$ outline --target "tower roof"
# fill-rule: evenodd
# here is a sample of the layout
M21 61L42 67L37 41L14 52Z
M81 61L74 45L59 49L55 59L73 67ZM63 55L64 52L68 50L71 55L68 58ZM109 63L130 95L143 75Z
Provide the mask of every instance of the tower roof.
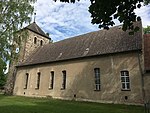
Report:
M31 30L31 31L36 33L47 38L49 38L49 36L45 34L43 30L35 23L37 22L34 22L32 23L26 27L24 28Z

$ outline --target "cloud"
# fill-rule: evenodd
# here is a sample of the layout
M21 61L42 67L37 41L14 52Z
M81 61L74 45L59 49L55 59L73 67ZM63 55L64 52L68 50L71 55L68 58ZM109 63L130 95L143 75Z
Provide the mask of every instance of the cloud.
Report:
M139 9L136 9L135 11L137 15L141 17L142 21L143 27L147 27L148 24L150 27L150 5L146 5L148 6L144 6Z
M91 22L90 13L88 12L88 8L90 4L89 0L81 0L81 1L74 4L69 3L55 2L52 0L38 0L36 4L35 3L36 13L36 21L37 23L44 31L49 33L51 38L55 41L61 40L66 38L78 35L92 31L98 30L97 26L96 25L92 25Z
M88 13L88 8L90 5L90 1L88 0L79 0L81 1L74 4L69 3L65 3L59 2L60 1L55 2L52 0L37 0L37 3L35 3L36 14L36 21L37 23L44 31L49 33L51 38L55 41L61 40L67 38L75 36L89 32L99 30L98 27L98 25L95 25L91 24L91 19L89 11ZM146 26L150 24L150 7L148 6L144 7L140 8L142 9L136 10L136 13L142 17L143 25L144 26ZM118 26L119 22L117 21L115 21Z

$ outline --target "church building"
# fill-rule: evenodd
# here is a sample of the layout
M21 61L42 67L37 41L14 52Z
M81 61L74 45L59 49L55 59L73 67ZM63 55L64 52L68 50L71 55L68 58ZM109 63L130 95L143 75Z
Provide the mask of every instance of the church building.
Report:
M49 36L44 33L38 25L35 22L24 28L28 35L26 35L27 37L24 41L22 40L22 46L19 50L19 57L18 62L16 66L16 71L13 92L14 95L37 97L49 97L53 98L86 101L109 103L134 104L142 104L145 102L150 101L150 34L143 34L141 21L134 24L141 29L133 35L129 35L129 31L122 31L122 26L117 26L113 27L108 30L101 30L66 39L53 43L49 37ZM19 35L18 37L22 39Z

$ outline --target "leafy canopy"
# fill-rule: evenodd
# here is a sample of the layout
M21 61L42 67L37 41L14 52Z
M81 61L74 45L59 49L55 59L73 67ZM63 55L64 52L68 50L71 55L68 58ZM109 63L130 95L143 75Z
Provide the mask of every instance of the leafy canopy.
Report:
M14 33L20 29L25 22L30 22L30 16L33 12L33 6L30 4L33 3L37 0L1 0L0 3L0 84L1 84L3 80L3 76L6 69L6 62L11 59L12 53L11 54L12 50L11 52L12 43L15 39ZM18 43L20 43L19 41Z
M135 26L133 26L133 22L139 21L142 19L136 15L134 11L136 8L140 8L144 2L145 5L148 5L150 2L150 0L90 0L91 2L91 4L89 8L89 12L91 13L92 21L93 24L98 24L99 26L99 28L109 29L109 27L114 25L114 19L118 19L123 25L122 29L125 31L128 29L132 31L132 33L133 33L139 30L139 28ZM74 3L77 1L75 0L59 0L62 2L69 2ZM58 0L53 0L56 1ZM79 1L81 0L76 0Z
M142 30L144 30L144 34L150 34L150 26L147 26L147 27Z

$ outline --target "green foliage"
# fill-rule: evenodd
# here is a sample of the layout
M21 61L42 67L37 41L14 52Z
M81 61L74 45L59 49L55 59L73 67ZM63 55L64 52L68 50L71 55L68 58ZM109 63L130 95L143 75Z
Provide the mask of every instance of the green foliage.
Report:
M144 0L144 4L147 5L150 3L150 0Z
M5 85L6 81L6 74L5 76L4 72L6 69L6 64L0 57L0 89Z
M144 113L144 107L142 106L123 105L113 104L103 104L97 103L83 102L71 101L59 100L44 98L30 98L24 97L6 96L0 95L0 113Z
M0 3L0 64L1 64L0 68L0 72L1 76L4 74L6 62L9 60L11 60L12 55L13 57L12 47L12 43L17 39L14 34L17 31L22 27L23 23L26 23L31 21L30 16L32 15L33 11L33 6L30 4L33 3L37 0L1 0ZM20 43L19 41L17 42L17 41L15 42Z
M0 75L0 89L3 89L6 83L6 78L7 76L3 74L4 75Z
M136 32L138 28L132 24L135 23L133 22L139 21L142 19L136 15L134 11L136 9L141 7L143 2L146 6L147 5L150 3L150 0L90 0L91 2L91 4L89 8L89 12L91 13L92 21L93 24L98 24L99 26L99 28L109 29L109 27L115 25L114 20L114 19L118 19L123 25L122 29L125 31L128 29L132 31L132 32ZM71 2L73 3L77 0L59 0L62 2ZM53 0L56 1L58 0Z
M150 26L145 27L147 28L143 28L144 32L144 34L150 34Z

